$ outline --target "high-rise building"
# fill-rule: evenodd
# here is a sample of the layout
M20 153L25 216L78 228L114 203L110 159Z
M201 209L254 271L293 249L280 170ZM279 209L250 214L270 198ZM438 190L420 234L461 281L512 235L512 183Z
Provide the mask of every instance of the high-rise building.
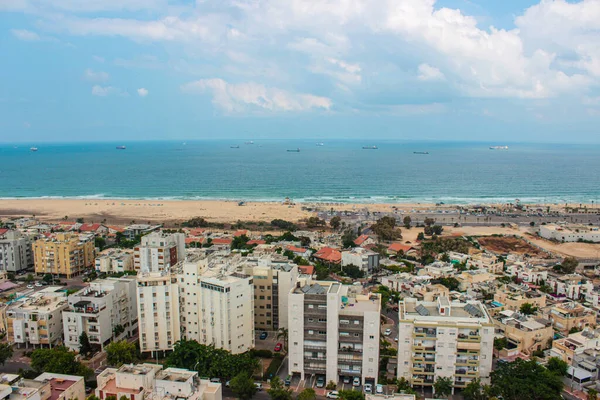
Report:
M435 301L429 302L419 301L414 298L406 298L399 303L398 346L398 378L405 378L414 386L432 386L438 377L449 377L456 388L463 388L474 379L479 378L484 382L488 381L492 367L494 327L485 307L479 302L451 302L447 297L441 296Z
M185 258L185 235L182 233L167 234L163 232L153 232L141 238L141 242L134 250L134 267L136 271L151 272L156 272L165 270L174 266Z
M325 376L326 381L338 382L342 377L359 378L362 383L375 383L378 376L380 336L380 316L381 300L379 294L369 293L362 294L362 288L331 282L319 281L305 286L293 288L289 295L289 333L289 371L293 374L299 374L302 379L306 379L309 375Z
M11 272L19 272L33 265L32 247L29 238L17 231L2 229L0 229L0 271Z
M94 238L92 234L87 236L65 233L59 233L52 237L41 239L34 242L33 247L35 270L36 274L48 274L64 276L68 278L79 275L89 267L94 266Z

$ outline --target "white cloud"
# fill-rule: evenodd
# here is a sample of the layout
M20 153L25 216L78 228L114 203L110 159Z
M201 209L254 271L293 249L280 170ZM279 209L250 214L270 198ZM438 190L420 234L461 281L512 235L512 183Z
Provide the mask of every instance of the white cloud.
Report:
M93 82L105 82L109 80L109 75L107 72L99 71L96 72L91 69L87 68L84 72L83 76L85 80Z
M31 124L30 123L26 121L26 122L23 123L24 128L28 129L31 128Z
M36 33L28 30L22 29L12 29L11 31L12 35L16 37L18 39L24 41L40 41L41 37Z
M146 89L144 88L141 88L137 89L137 92L140 97L144 97L148 95L149 93L150 92Z
M437 68L429 65L425 63L418 65L418 73L419 71L418 79L422 81L437 81L444 80L445 78L444 74Z
M93 60L100 63L104 63L105 61L106 60L102 57L95 55L91 58L95 59Z
M212 93L214 104L228 113L236 113L261 110L275 112L296 112L317 109L329 110L333 104L329 98L306 94L292 93L281 89L268 87L254 82L232 84L217 78L213 79L203 79L185 84L181 88L184 92L193 93L201 93L208 92Z
M127 92L115 87L110 86L106 86L94 85L92 88L92 95L96 96L103 97L114 95L125 97L129 95Z

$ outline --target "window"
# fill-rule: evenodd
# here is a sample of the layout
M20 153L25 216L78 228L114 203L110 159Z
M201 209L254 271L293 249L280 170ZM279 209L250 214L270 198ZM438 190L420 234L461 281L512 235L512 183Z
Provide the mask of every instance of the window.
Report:
M308 304L308 308L311 309L315 308L314 307L314 305L310 304Z
M370 339L374 339L374 335L370 335L369 337Z

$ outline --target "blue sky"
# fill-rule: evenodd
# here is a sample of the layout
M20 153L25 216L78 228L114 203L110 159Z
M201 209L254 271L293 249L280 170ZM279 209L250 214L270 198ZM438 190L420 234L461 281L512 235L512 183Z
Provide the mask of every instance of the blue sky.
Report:
M0 142L98 141L107 140L251 138L357 138L600 143L600 2L596 0L571 1L559 0L284 0L0 0Z

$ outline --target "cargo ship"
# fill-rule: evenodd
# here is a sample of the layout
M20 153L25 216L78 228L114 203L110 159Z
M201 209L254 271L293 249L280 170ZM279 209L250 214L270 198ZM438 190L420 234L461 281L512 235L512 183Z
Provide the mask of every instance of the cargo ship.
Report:
M126 146L116 146L116 149L121 150L126 150Z
M363 146L362 149L372 149L370 150L378 149L378 147L376 146Z

